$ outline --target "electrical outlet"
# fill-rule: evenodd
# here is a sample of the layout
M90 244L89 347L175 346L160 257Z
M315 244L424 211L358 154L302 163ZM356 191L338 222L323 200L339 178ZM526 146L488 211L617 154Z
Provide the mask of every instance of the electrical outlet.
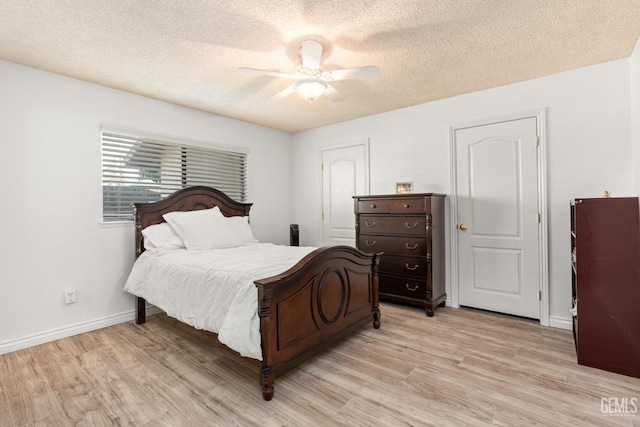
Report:
M71 304L76 302L76 293L75 289L69 288L64 290L64 296L65 304Z

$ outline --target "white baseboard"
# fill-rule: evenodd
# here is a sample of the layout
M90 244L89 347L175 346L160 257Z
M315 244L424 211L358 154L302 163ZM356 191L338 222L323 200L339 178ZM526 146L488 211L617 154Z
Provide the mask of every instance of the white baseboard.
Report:
M112 315L97 319L39 333L25 337L11 340L0 343L0 355L12 352L76 335L100 329L117 324L135 320L135 309L129 311ZM147 305L147 316L161 311L154 306Z
M573 318L567 318L555 316L549 316L549 324L548 326L562 329L571 330L573 329ZM446 306L452 307L452 302L451 298L446 298ZM458 306L453 308L459 308Z
M117 324L135 320L135 309L125 312L69 326L40 333L25 337L7 341L0 343L0 355L4 354L60 339L103 328ZM573 324L571 318L566 318L550 316L549 326L564 329L571 330ZM155 306L147 305L147 315L155 314L162 311ZM451 307L451 301L447 300L446 305Z
M571 318L566 318L554 316L550 316L549 319L549 326L558 328L562 329L571 330L573 329L573 319Z

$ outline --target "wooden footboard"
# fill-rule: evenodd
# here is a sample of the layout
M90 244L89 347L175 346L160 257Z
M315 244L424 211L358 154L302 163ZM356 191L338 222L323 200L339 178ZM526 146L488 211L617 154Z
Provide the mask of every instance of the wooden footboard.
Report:
M380 314L378 304L378 271L379 254L366 254L349 246L334 246L316 249L287 271L274 277L257 281L262 350L263 356L261 378L264 400L271 400L274 394L274 382L277 377L368 321L372 321L375 329L380 327Z

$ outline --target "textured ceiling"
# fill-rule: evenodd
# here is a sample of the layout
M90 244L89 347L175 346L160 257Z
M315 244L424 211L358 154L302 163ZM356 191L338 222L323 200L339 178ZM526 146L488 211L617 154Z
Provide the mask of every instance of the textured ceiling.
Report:
M353 0L347 1L279 0L0 0L0 59L289 132L303 130L626 57L630 55L640 35L640 0ZM324 44L323 63L324 70L370 65L381 67L379 77L333 82L333 86L345 96L341 103L321 98L310 104L295 94L282 99L270 98L291 84L290 80L239 72L238 67L252 67L292 73L297 65L300 42L311 37Z

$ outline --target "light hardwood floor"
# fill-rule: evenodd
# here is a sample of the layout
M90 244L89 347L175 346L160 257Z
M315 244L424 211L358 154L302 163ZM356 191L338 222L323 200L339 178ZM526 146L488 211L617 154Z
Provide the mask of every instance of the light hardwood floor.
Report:
M627 412L633 412L635 399L640 413L640 380L577 365L571 331L540 327L538 322L467 309L438 308L434 318L427 318L422 310L382 303L382 329L365 328L275 381L275 398L270 402L263 401L258 379L259 362L241 357L218 342L215 335L187 327L164 315L153 316L145 326L126 323L0 356L0 426L67 426L71 425L200 426L254 425L267 426L378 426L423 425L446 426L531 426L640 426L640 414L602 414L602 398L609 413L627 401Z

